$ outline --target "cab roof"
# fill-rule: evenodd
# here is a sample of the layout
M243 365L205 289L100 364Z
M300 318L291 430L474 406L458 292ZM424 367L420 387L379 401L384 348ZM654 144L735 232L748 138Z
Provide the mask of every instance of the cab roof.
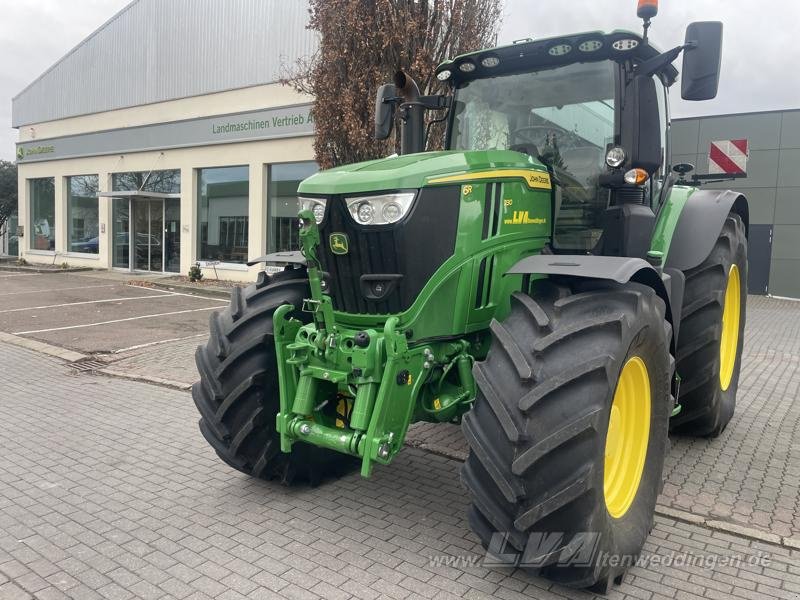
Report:
M616 30L610 33L598 31L580 33L537 40L525 39L506 46L480 50L460 55L439 65L436 70L437 78L457 87L459 83L477 79L550 68L573 63L605 60L642 62L658 55L660 51L636 33L624 30ZM672 85L676 81L678 70L671 64L660 71L667 86Z

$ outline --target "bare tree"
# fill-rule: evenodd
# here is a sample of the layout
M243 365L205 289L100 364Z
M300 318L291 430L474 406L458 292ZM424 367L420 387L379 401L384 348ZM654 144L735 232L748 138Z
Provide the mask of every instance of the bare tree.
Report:
M311 0L309 28L320 33L320 46L316 55L295 65L293 72L282 80L297 90L315 96L313 111L316 131L315 148L317 162L324 168L385 156L395 150L396 140L374 141L372 118L377 87L391 80L396 70L404 70L417 80L423 94L441 93L445 87L434 76L435 67L447 58L495 44L502 10L501 0ZM428 147L433 150L441 146L441 128L430 136Z

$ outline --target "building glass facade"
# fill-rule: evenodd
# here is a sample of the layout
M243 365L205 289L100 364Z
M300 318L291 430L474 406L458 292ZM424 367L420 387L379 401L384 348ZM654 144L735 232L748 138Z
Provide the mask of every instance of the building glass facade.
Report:
M56 247L55 193L55 180L52 176L45 178L38 178L29 180L30 207L30 223L29 227L32 250L55 251Z
M249 166L232 166L230 167L208 168L198 169L198 186L198 236L199 260L208 261L219 261L225 263L246 263L248 259L249 231Z
M267 216L268 246L269 252L279 252L299 249L299 238L297 224L297 214L298 210L297 191L300 182L318 171L318 164L312 160L304 162L277 164L268 167L268 211Z
M180 169L122 172L112 174L112 191L131 193L112 198L113 237L112 264L114 268L161 272L178 272L180 268L180 197L166 197L180 195L181 185Z
M99 200L97 196L99 183L97 175L67 176L67 204L68 248L70 252L93 254L99 254Z

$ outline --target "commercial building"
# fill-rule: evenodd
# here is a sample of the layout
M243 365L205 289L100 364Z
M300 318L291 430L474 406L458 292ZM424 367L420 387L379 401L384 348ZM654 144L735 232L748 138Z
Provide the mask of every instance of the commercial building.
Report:
M316 37L305 28L308 17L306 3L275 0L239 0L225 3L212 0L135 0L13 98L12 120L19 133L17 155L19 178L19 253L29 262L63 263L98 268L184 273L196 262L214 268L221 279L252 280L258 267L247 268L246 261L270 251L289 248L296 242L292 218L296 215L296 188L300 180L315 172L310 98L278 83L280 76L316 49Z
M715 184L709 184L709 188L730 188L744 193L748 198L750 210L749 261L749 293L794 297L800 297L800 196L800 110L785 110L672 120L672 164L684 162L694 164L696 173L709 173L709 148L712 141L724 140L747 139L749 155L746 178Z

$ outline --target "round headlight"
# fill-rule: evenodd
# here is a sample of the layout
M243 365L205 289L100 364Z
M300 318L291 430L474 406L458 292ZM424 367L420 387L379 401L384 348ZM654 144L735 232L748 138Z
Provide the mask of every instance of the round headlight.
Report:
M609 149L606 155L606 163L609 167L613 168L617 168L623 165L626 159L626 154L623 148L618 146L614 146Z
M496 56L490 56L483 57L480 61L483 67L492 68L498 66L501 60Z
M393 202L391 202L384 205L382 212L383 217L386 221L391 223L396 221L400 218L402 214L402 210L400 206Z
M451 71L446 69L441 71L437 74L437 79L441 81L445 81L450 78L451 74L452 74Z
M374 216L374 209L373 205L369 202L362 202L357 209L357 217L360 222L364 224L368 224L373 220Z
M315 203L312 208L312 212L314 216L316 223L319 224L322 222L325 214L325 208L323 205Z
M473 62L469 61L464 61L466 62L462 62L459 66L459 70L460 70L465 73L469 73L475 71L476 67L476 66Z

